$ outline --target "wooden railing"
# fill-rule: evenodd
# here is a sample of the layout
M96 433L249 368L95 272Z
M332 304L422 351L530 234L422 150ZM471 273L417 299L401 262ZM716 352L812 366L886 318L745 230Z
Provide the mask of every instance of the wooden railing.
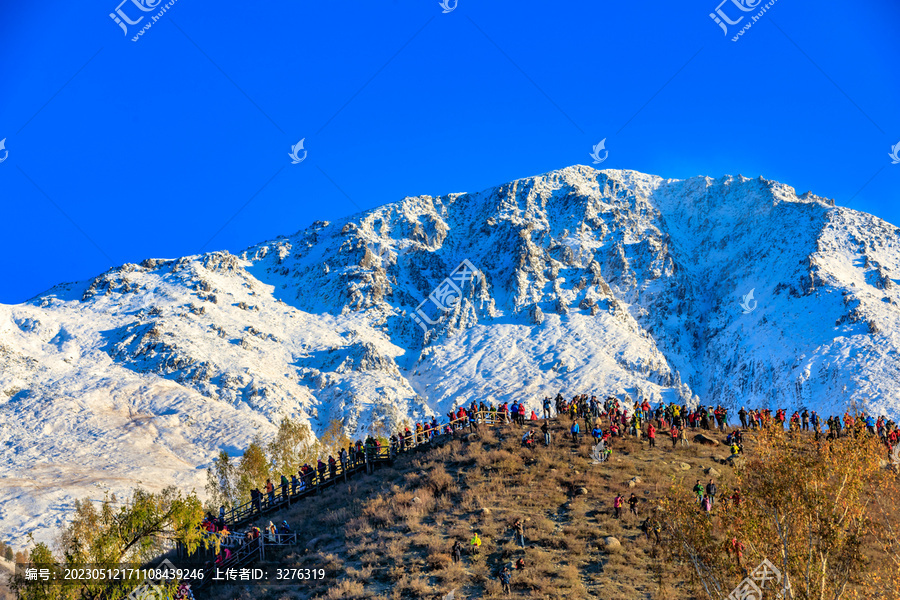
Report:
M413 431L387 446L364 446L359 455L347 459L345 464L338 462L333 471L328 467L321 472L315 471L300 478L297 486L291 482L277 486L271 495L265 494L257 501L251 501L226 511L226 526L232 532L265 514L289 507L294 502L318 493L326 487L335 485L342 480L347 481L350 475L364 471L371 472L379 465L393 462L399 454L430 447L435 439L447 435L445 427L450 426L450 436L470 428L476 428L481 425L493 426L511 422L510 418L501 411L481 411L474 414L440 423L434 428ZM229 558L207 569L203 579L190 582L196 590L215 581L216 569L221 572L229 568L239 568L257 560L264 560L266 548L298 544L298 534L269 534L262 531L258 537L249 541L233 533L219 540L221 548L228 548L231 553Z
M271 494L262 493L257 501L253 500L225 511L225 521L229 530L237 529L264 515L287 507L299 500L318 493L324 488L335 485L342 480L346 482L351 475L361 472L372 472L376 466L392 462L399 454L428 445L437 437L445 435L445 428L449 425L452 432L456 433L471 426L487 425L492 426L510 422L503 412L495 411L482 411L469 416L448 421L432 429L410 432L409 436L402 436L395 445L372 447L363 447L358 456L348 457L346 465L338 461L332 471L329 465L322 471L315 470L311 473L298 477L298 485L290 482L276 486Z
M234 544L226 545L222 542L222 547L228 547L231 554L228 559L220 562L205 570L203 578L192 582L193 589L200 589L220 579L216 576L223 574L226 570L239 568L258 560L264 560L266 549L272 547L284 547L298 544L298 533L282 533L273 534L267 533L261 533L257 538L247 541L240 539L236 539Z

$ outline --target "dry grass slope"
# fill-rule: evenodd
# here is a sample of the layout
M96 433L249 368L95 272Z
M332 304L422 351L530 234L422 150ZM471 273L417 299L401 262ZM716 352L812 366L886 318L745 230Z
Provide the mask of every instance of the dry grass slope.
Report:
M722 473L718 486L726 483L731 468L717 464L726 454L724 447L692 446L673 450L668 439L660 436L658 448L648 448L646 440L615 439L610 462L592 465L590 437L575 445L564 433L567 421L553 422L553 447L520 448L521 427L509 425L463 436L426 451L401 457L394 465L354 479L290 509L284 516L306 541L304 549L271 559L268 568L327 568L328 578L289 586L216 589L213 598L330 599L376 599L439 598L456 589L456 598L506 598L496 574L503 565L524 557L525 569L512 571L512 597L551 599L605 598L622 600L692 598L686 583L691 576L689 567L665 562L654 542L647 539L638 526L674 482L690 488L698 479L709 480L704 470L712 466ZM621 520L614 519L612 501L617 492L627 496L633 491L640 500L637 517L624 510ZM451 547L457 539L467 547L474 531L484 540L479 555L464 554L460 563L451 560ZM512 524L518 518L525 519L526 549L514 544ZM604 540L610 535L620 540L621 548L607 548Z

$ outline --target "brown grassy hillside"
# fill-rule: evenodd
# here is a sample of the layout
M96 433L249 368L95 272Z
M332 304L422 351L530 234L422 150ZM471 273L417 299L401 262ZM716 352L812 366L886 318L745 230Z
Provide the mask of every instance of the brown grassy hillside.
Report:
M401 456L394 465L351 480L278 514L307 540L304 549L271 558L267 568L326 568L327 579L291 585L218 588L208 593L211 598L270 598L275 599L336 598L439 598L456 589L456 598L504 597L496 574L503 565L524 557L525 569L512 572L512 596L522 598L684 599L694 597L685 586L692 573L686 566L665 562L655 541L648 540L638 526L674 484L690 489L699 478L706 483L710 466L722 474L714 478L722 489L732 470L717 463L727 455L724 447L698 446L674 449L664 435L654 450L636 439L615 439L610 462L592 465L589 435L576 446L564 433L567 422L553 422L554 445L531 450L520 448L521 427L509 425L465 435L432 449ZM460 563L451 561L452 542L458 540L466 546L474 531L484 540L479 555L464 555ZM633 491L639 499L638 516L628 514L627 504L619 521L613 517L612 500L618 492L628 497ZM525 519L526 549L514 545L512 523L518 518ZM606 545L610 535L619 541L620 547Z

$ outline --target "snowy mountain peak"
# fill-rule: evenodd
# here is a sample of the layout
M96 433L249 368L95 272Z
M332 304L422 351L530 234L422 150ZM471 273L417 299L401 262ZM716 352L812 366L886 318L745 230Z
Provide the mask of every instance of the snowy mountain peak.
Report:
M897 417L900 254L897 228L872 216L836 206L833 201L760 177L668 179L627 170L598 170L578 165L471 193L410 197L332 222L318 221L292 235L257 244L236 255L224 251L123 265L84 282L61 284L25 304L0 307L0 434L8 447L6 468L15 480L0 495L0 509L24 493L35 505L0 515L8 533L31 531L64 517L74 498L98 491L93 482L113 489L173 482L202 489L202 469L220 448L236 453L259 431L268 434L283 415L299 418L321 433L331 419L340 419L349 435L363 435L374 422L396 426L472 401L524 400L536 409L544 394L577 392L725 405L807 406L834 413L853 403ZM25 482L41 469L54 473L59 486L38 498ZM446 283L461 263L474 266L473 276Z

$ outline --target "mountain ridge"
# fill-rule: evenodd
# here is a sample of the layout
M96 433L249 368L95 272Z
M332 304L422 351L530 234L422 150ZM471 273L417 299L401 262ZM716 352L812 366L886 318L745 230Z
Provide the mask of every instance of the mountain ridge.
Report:
M770 180L737 176L675 180L634 172L575 166L469 193L411 197L253 245L236 255L223 251L122 265L86 281L60 284L21 305L0 305L0 440L9 448L3 469L11 475L0 489L0 526L21 534L63 519L77 496L149 481L202 488L202 470L220 448L235 453L257 434L269 435L281 417L297 418L318 433L337 418L351 437L446 411L461 403L520 399L536 409L542 395L565 392L727 405L808 407L835 413L852 404L897 416L900 255L899 229L875 217L833 205L834 201ZM478 277L462 285L459 301L449 311L436 311L428 296L465 259L477 269ZM55 472L46 498L38 498L28 481ZM435 324L424 328L410 317L419 306ZM740 299L753 289L756 305L745 315ZM26 497L24 509L11 505Z

